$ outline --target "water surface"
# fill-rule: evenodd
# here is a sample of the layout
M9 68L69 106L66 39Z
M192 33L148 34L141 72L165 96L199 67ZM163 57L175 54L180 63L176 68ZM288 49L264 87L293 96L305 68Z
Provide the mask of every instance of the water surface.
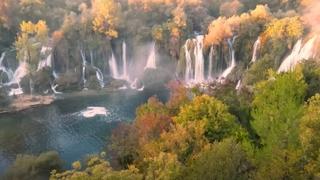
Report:
M50 150L54 150L58 151L62 159L69 165L73 162L82 158L89 154L98 153L106 146L108 137L110 136L112 129L116 126L119 121L130 121L134 119L135 111L136 107L145 102L150 96L157 95L161 100L165 100L167 96L167 91L160 90L158 91L146 91L142 92L132 91L126 91L114 92L104 95L85 97L80 96L57 101L53 104L49 106L33 109L17 113L4 115L0 115L0 175L10 165L15 158L17 154L38 154ZM93 106L104 107L108 110L110 114L106 116L97 116L93 118L84 118L80 112L89 106Z

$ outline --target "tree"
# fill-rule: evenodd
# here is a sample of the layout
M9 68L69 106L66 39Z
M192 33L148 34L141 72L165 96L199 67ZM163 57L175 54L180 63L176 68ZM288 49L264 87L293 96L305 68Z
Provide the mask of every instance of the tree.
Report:
M217 142L208 147L199 153L182 172L181 175L181 179L226 179L231 180L246 179L250 179L250 174L252 170L252 165L246 153L242 147L233 139L226 139L221 142Z
M255 130L260 137L262 145L269 147L278 146L288 147L297 144L297 128L301 114L302 106L305 95L306 87L302 73L299 70L278 75L271 71L269 73L269 79L258 83L254 92L255 96L252 105L253 105L252 114L253 119L252 124Z
M189 102L190 102L190 100L188 96L188 91L185 87L184 85L177 81L172 81L168 83L167 87L170 91L170 97L166 105L170 112L171 113L169 114L174 116L178 114L180 110L180 106L181 107Z
M305 81L306 82L308 86L307 90L306 99L308 99L315 95L316 93L320 92L320 84L318 83L320 80L320 63L316 60L317 59L313 60L309 59L311 60L304 61L302 65L303 72Z
M57 172L59 171L54 170L51 174L50 180L59 180L66 179L70 180L87 179L94 179L99 180L97 179L112 180L142 180L142 175L139 174L139 170L132 166L130 166L127 170L115 171L114 171L106 160L105 160L100 156L91 156L87 161L84 165L85 165L83 169L81 169L81 163L79 162L75 162L74 165L74 169L67 171L59 173Z
M263 39L269 39L267 38L276 39L286 39L290 42L288 43L292 43L296 40L302 36L304 29L302 22L298 16L294 16L296 17L287 17L280 19L275 19L270 22L267 26L266 30L263 33Z
M197 154L206 146L208 145L208 140L204 137L205 131L205 122L195 121L193 122L187 122L184 126L177 124L170 129L170 131L162 133L160 138L154 141L149 142L142 147L142 153L143 157L149 158L153 158L158 157L160 153L169 153L177 156L178 161L184 164L190 160Z
M316 95L310 98L305 106L304 110L304 114L301 120L300 127L299 125L300 132L299 134L301 143L305 154L307 158L306 159L305 171L309 174L314 178L315 178L319 177L320 169L320 158L319 154L320 150L320 138L319 140L320 134L320 94L316 94Z
M235 117L228 112L228 107L220 101L214 98L207 95L203 95L195 97L191 103L186 105L182 107L179 114L174 118L175 122L182 125L187 123L191 121L202 121L206 123L205 130L206 128L205 136L211 141L219 141L228 136L234 135L239 127L235 120Z
M31 22L27 22L23 21L20 25L20 32L15 43L15 46L17 50L17 59L28 62L28 63L34 67L37 65L39 59L41 46L46 45L46 44L48 40L48 31L49 31L45 21L40 20L35 24Z
M257 179L276 179L299 178L301 174L300 162L301 153L299 143L298 130L306 88L302 73L297 69L296 71L282 74L277 74L271 71L269 75L269 79L258 83L254 92L255 96L252 105L253 106L252 113L253 120L251 124L260 138L260 141L262 148L258 150L255 157L258 165L258 168L256 176Z
M144 178L147 180L155 180L153 179L162 180L177 179L178 174L179 175L181 168L181 164L178 160L176 155L175 154L159 152L161 153L156 157L147 158L144 163L147 163L146 177Z
M92 6L94 14L93 25L95 27L93 27L95 31L106 35L106 36L110 38L114 38L118 37L118 33L116 29L118 24L119 19L118 18L119 8L119 4L117 3L113 0L92 0Z
M51 151L49 152L43 153L38 156L28 155L18 155L16 159L6 172L5 177L8 179L26 180L33 179L46 179L50 176L50 172L55 169L60 170L62 167L62 161L59 157L58 153L56 152Z

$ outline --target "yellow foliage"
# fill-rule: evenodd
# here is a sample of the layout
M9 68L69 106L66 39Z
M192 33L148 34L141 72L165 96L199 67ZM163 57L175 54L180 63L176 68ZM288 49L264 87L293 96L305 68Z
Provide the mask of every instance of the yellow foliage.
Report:
M104 34L109 37L114 38L118 37L118 33L116 30L119 20L117 16L118 12L118 4L113 0L92 0L93 12L94 12L93 27L96 32L99 32Z
M303 33L304 28L299 16L298 18L297 16L295 17L288 17L280 19L276 19L272 20L270 24L269 23L264 33L266 39L267 38L277 39L290 38L295 39L301 37Z
M20 0L19 4L22 6L37 5L43 5L44 3L44 1L42 0Z

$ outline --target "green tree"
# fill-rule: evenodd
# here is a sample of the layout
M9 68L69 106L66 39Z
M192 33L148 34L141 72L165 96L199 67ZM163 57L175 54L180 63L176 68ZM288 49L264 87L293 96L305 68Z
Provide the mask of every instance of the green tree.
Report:
M38 156L28 155L18 155L14 163L10 166L8 170L6 171L5 176L6 179L15 180L28 180L32 179L37 180L45 179L49 178L50 174L51 171L55 169L60 170L61 170L62 166L62 161L59 157L58 153L56 152L51 151L49 152L43 153Z
M76 162L77 165L71 170L65 171L60 173L56 170L52 171L51 175L50 180L66 180L64 179L71 180L84 180L88 179L97 180L103 179L104 180L137 180L141 179L142 180L142 175L140 175L138 169L132 166L130 166L127 170L115 171L111 168L110 164L100 156L91 156L87 161L83 169L80 168L81 164L78 162Z
M256 85L255 92L255 96L253 102L253 106L252 115L253 119L252 124L255 130L260 137L262 145L273 147L273 145L283 145L287 148L292 143L296 145L298 140L297 135L297 126L301 115L302 105L304 100L306 88L306 83L304 82L302 73L298 70L296 71L277 75L270 70L269 79L261 82Z
M249 179L252 169L252 165L247 155L242 146L232 139L226 139L221 142L217 142L208 147L202 151L196 156L194 160L190 162L190 165L186 167L181 175L181 179L223 179L230 180Z
M319 157L320 149L320 98L320 94L316 94L316 95L309 99L307 104L305 106L304 114L301 121L300 126L300 138L303 149L306 156L306 162L307 160L305 167L306 172L307 172L315 178L318 178L320 175L320 155Z
M259 149L255 157L258 165L258 170L256 176L257 179L276 179L299 178L300 173L299 164L299 158L301 154L300 150L298 132L299 121L301 117L302 109L306 88L306 83L304 82L302 73L297 69L296 71L282 74L277 74L271 71L269 77L269 79L261 82L256 85L254 101L253 100L252 118L253 116L252 126L260 138L262 149Z

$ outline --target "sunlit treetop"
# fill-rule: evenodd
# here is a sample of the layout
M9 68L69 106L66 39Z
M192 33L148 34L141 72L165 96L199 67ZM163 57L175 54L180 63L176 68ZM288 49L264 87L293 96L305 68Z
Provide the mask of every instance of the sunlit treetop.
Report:
M37 5L43 5L44 3L44 1L42 0L20 0L20 3L18 3L22 6Z
M99 32L104 34L108 37L110 38L114 38L118 37L118 33L116 29L117 26L119 22L118 14L119 12L119 5L113 0L92 0L92 8L94 15L93 23L93 27L96 32Z
M128 0L128 3L132 5L137 5L138 7L142 7L144 11L151 11L153 6L155 5L159 5L163 4L169 6L186 6L188 5L193 6L200 5L202 2L202 0Z
M213 45L217 45L219 44L226 39L231 37L237 34L241 27L245 27L246 24L250 22L269 21L272 17L272 16L268 7L262 5L258 5L256 8L248 13L244 13L240 15L235 15L231 17L228 18L224 17L220 17L212 22L211 23L208 28L208 33L205 38L205 44L206 46Z
M300 17L296 16L297 17L288 17L280 19L276 19L272 20L272 22L268 24L266 29L264 33L263 34L265 39L271 38L272 39L283 39L287 38L292 39L296 39L302 36L304 29L304 27Z

